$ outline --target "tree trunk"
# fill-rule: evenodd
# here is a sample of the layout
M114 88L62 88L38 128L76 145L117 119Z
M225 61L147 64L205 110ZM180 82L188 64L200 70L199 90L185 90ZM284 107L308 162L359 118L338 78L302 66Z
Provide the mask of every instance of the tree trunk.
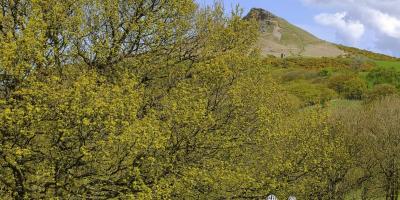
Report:
M389 169L387 173L386 174L386 200L398 200L399 188L400 188L399 183L399 178L397 169L394 159L392 158L389 165Z
M368 187L366 187L365 185L362 187L361 200L367 200L368 191Z

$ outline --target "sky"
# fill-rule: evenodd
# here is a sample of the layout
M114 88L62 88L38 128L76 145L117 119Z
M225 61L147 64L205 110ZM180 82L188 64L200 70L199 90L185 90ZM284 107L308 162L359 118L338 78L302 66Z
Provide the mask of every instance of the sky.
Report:
M229 10L233 7L238 4L243 8L245 14L252 8L256 7L265 9L285 19L291 23L300 27L320 38L328 41L369 50L392 55L400 57L400 0L221 0L224 4L225 8ZM195 0L201 5L212 5L215 0Z

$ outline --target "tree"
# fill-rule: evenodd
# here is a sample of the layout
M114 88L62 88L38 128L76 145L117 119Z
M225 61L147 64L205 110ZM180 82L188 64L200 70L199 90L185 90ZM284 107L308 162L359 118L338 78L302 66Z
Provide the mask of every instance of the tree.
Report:
M217 197L244 193L241 182L250 179L246 173L235 165L234 156L259 129L262 118L258 112L274 96L271 92L275 87L269 79L264 79L263 84L257 85L252 77L261 70L260 58L249 54L257 36L257 27L250 21L242 21L239 12L232 13L232 17L226 17L221 6L195 11L195 4L189 0L186 4L169 1L64 1L26 1L22 2L5 1L3 5L3 19L17 17L13 25L2 29L8 33L1 35L1 62L3 92L0 107L1 174L0 187L2 198L26 199L59 198L82 198L97 199L120 198L148 199L193 197L193 195L207 195ZM284 108L274 103L268 114L277 113ZM262 99L257 96L261 87L270 87ZM206 181L218 174L220 178L211 182ZM228 185L239 189L230 191ZM260 80L267 73L260 74ZM233 178L240 172L240 178Z
M399 160L397 153L399 150L399 126L398 124L400 107L399 100L397 96L389 96L366 105L362 108L351 112L346 112L347 117L342 118L347 131L354 136L354 141L360 141L355 143L359 153L357 159L360 165L364 175L360 176L360 183L367 183L366 180L373 184L363 184L363 199L366 199L372 190L378 188L382 188L387 200L394 200L398 199L399 193L399 175L400 169L398 164Z
M334 90L348 99L361 100L364 96L367 90L367 85L365 81L357 76L351 75L335 75L337 76L332 76L329 80L328 87Z

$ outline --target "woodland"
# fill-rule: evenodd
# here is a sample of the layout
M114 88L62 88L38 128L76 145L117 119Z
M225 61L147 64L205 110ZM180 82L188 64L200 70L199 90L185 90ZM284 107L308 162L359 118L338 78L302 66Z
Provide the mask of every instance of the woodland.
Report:
M256 20L244 19L240 7L228 14L221 4L203 8L191 0L45 0L0 0L0 199L252 199L264 199L272 193L282 200L293 194L299 199L331 200L372 199L399 200L400 186L400 59L342 46L348 55L335 58L317 58L295 57L282 58L262 56L255 46L260 35Z

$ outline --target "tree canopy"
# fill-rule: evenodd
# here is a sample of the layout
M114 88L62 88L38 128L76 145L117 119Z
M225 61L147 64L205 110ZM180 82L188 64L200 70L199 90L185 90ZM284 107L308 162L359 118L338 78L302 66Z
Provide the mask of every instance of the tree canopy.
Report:
M398 194L398 175L388 176L382 174L398 173L397 157L387 157L397 151L395 142L382 149L378 148L395 135L388 130L399 130L394 121L368 130L349 124L341 114L342 110L329 110L323 106L338 95L333 91L343 83L345 89L337 93L356 99L361 99L366 85L355 77L341 81L332 81L332 90L300 81L287 86L280 83L255 47L259 34L256 20L243 20L240 7L227 15L222 5L217 3L211 7L200 7L192 0L173 1L169 0L0 0L0 199L261 199L273 193L282 198L294 195L300 199L342 199L352 188L368 188L364 184L370 183L367 165L377 167L381 173L377 180L384 180L387 195ZM370 120L377 124L384 111L381 105L393 101L398 104L396 97L365 105L365 111L356 112L354 119L361 119L363 115L371 115ZM373 159L369 159L368 147L357 142L351 128L356 128L375 145ZM334 60L324 58L323 62L333 66ZM317 60L307 59L307 63L313 63L320 68ZM363 176L351 176L353 171L362 172ZM397 116L393 110L388 120ZM349 61L341 58L341 65ZM383 132L387 135L379 135L374 131ZM275 58L270 61L280 63Z

